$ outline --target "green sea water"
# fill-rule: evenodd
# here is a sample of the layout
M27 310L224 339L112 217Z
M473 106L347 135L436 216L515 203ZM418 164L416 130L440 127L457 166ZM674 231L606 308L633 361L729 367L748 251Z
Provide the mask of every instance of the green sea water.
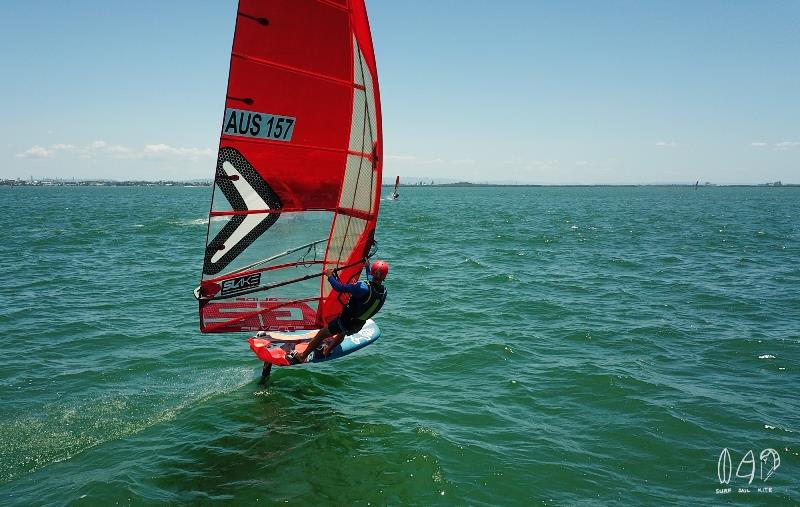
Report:
M377 343L340 361L275 371L267 387L256 385L261 367L247 347L246 334L200 335L193 291L199 279L210 189L174 187L126 188L0 188L0 340L0 505L274 505L615 505L800 504L800 188L402 188L399 202L383 201L379 228L380 256L391 262L388 303L376 318L384 333Z

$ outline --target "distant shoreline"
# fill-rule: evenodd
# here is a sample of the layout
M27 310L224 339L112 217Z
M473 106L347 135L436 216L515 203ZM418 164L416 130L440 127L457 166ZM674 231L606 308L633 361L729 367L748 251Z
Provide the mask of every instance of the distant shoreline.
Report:
M667 187L694 188L695 184L685 183L551 183L545 184L523 183L516 184L504 183L435 183L437 184L417 185L400 185L400 188L419 188L442 187L476 188L517 187L535 187L539 188L558 187L618 187L622 188L641 187ZM697 188L728 187L800 187L800 183L781 183L779 186L772 183L714 183L707 185L697 185ZM394 188L394 185L384 184L380 187Z
M155 181L137 180L127 181L105 180L59 180L53 179L31 180L15 180L1 179L0 186L11 186L15 187L19 186L32 187L151 187L155 186L164 187L207 187L211 186L211 181Z
M524 184L459 182L451 183L432 183L426 184L401 184L399 188L419 188L442 187L476 188L537 187L618 187L622 188L645 187L678 187L682 188L693 187L699 188L720 187L800 187L799 183L787 183L777 182L754 184L722 184L706 183L698 185L688 183L618 184ZM38 180L0 179L0 186L17 187L210 187L213 182L200 180L188 181L155 181L137 180L127 181L105 180L68 180L46 179ZM393 188L394 184L384 183L382 187Z
M418 188L441 187L458 187L467 188L474 187L481 188L504 187L540 187L544 188L551 187L619 187L623 188L632 187L669 187L692 188L733 187L800 187L800 184L789 183L735 184L705 184L701 185L677 183L672 184L668 183L640 184L506 184L484 183L440 183L442 184L408 185L400 185L399 188ZM382 187L394 188L394 184L382 184Z

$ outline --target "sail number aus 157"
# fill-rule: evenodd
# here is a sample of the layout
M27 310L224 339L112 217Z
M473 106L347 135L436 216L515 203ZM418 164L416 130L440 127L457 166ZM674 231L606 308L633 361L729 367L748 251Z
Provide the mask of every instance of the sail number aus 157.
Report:
M226 135L250 137L290 142L296 120L295 118L264 113L227 108L225 114L222 132Z

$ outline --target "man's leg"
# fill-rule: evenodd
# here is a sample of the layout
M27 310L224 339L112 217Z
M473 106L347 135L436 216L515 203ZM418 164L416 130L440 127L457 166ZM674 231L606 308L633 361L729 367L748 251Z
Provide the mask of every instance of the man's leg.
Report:
M307 357L312 351L316 349L323 340L331 335L329 328L327 327L320 329L316 335L312 339L309 343L304 352L300 353L297 353L295 357L302 363L306 361Z
M323 356L327 357L331 352L335 348L344 340L345 334L340 332L339 334L335 335L333 339L323 347Z

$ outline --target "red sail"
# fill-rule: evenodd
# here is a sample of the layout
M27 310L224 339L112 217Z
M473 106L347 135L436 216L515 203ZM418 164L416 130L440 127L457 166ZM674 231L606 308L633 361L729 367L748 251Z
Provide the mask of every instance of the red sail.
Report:
M321 275L325 267L340 268L341 280L357 279L372 245L379 208L382 145L381 116L376 66L364 0L240 0L232 51L229 78L201 282L197 293L200 303L200 323L202 332L217 332L319 328L340 311L344 302Z

